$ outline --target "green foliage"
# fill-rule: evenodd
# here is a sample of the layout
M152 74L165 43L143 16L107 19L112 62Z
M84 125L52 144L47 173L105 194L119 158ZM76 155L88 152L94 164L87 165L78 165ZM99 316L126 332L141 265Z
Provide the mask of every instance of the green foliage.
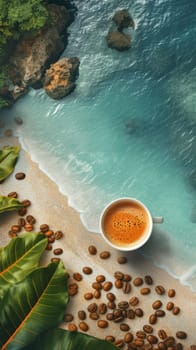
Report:
M9 106L9 102L7 100L0 96L0 109L3 108L8 107Z
M0 70L0 88L3 88L4 87L6 82L8 78L8 65L5 65L1 67Z
M0 181L4 180L13 172L16 162L18 158L20 148L18 147L7 146L2 149L0 149ZM0 211L1 213L1 209Z

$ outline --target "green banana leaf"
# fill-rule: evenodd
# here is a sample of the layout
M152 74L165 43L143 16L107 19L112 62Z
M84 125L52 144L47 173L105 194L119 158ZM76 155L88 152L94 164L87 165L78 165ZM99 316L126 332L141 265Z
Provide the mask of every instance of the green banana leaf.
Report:
M16 283L23 279L26 275L38 267L39 260L41 255L45 249L47 244L47 238L43 235L36 233L27 233L19 235L21 236L12 239L7 246L0 248L0 302L8 287L10 287L10 283Z
M78 332L71 332L58 328L57 329L49 330L43 334L39 335L35 342L34 342L22 350L80 350L115 350L118 348L107 341L98 339L94 337Z
M31 273L22 281L10 287L3 300L0 311L0 346L1 350L17 350L21 349L34 341L40 333L57 326L62 321L68 299L67 284L67 275L63 265L62 261L55 263L51 263L46 267L38 268Z
M17 210L23 207L23 204L20 202L15 198L8 197L4 196L0 196L0 214L7 211Z
M20 148L18 147L7 146L0 150L0 181L2 181L5 179L13 172L15 164L17 160L19 153Z

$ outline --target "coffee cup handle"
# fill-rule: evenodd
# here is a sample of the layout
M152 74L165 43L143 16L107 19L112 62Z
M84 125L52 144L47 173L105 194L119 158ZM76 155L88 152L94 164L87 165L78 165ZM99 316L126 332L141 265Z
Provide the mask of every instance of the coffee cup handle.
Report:
M153 223L160 224L164 222L164 218L161 216L157 217L152 217L152 219Z

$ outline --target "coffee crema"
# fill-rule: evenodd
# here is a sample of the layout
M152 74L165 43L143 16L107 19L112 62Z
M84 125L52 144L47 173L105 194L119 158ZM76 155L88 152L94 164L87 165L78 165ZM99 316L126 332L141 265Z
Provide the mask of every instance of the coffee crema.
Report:
M149 219L147 214L144 208L136 202L125 201L121 202L115 204L108 209L103 218L102 222L103 230L108 240L112 243L119 246L128 245L134 243L140 239L144 235L148 228Z

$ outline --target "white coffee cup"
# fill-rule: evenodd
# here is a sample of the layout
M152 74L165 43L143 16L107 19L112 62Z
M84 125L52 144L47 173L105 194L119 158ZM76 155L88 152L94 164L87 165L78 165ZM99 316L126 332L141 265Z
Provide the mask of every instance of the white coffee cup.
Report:
M152 217L152 216L149 210L142 202L137 199L128 197L123 197L125 198L119 198L115 200L110 202L103 210L100 217L100 232L104 240L112 247L122 251L132 251L137 249L143 246L149 239L152 233L153 225L153 223L163 223L163 218L162 216L158 217ZM130 207L137 206L141 207L141 209L145 212L145 216L147 219L147 223L146 227L144 231L139 239L129 244L116 244L109 239L104 229L104 222L107 214L116 207L120 207L121 203L126 206L130 204Z

